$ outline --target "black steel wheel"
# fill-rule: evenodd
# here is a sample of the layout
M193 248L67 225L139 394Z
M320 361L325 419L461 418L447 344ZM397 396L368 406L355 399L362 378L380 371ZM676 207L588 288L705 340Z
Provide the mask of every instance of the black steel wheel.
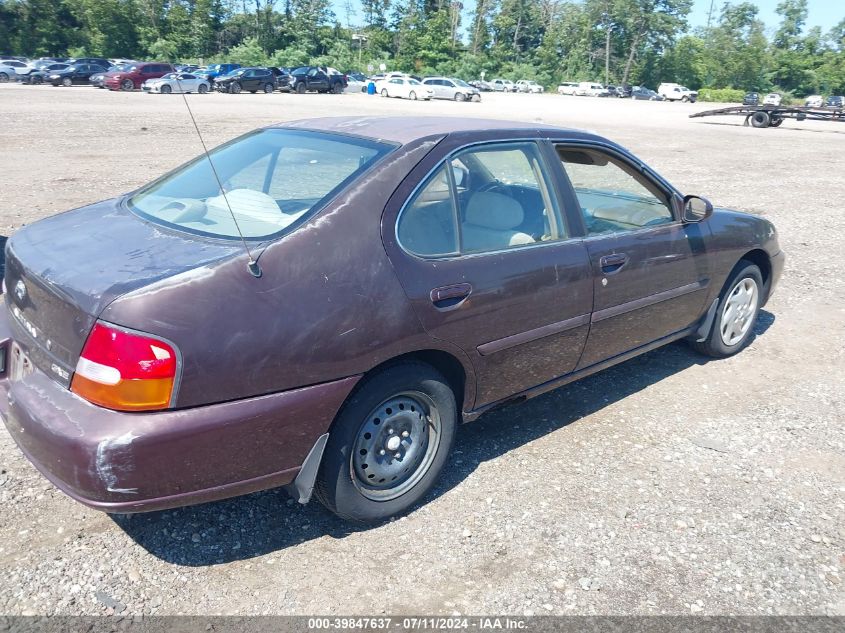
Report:
M458 415L455 396L447 380L430 365L417 362L407 362L390 366L366 378L344 405L330 432L315 488L318 498L330 510L343 518L361 522L377 522L408 511L429 491L443 469L453 444Z
M770 126L771 122L770 115L766 112L761 110L754 113L751 117L751 123L753 127L758 128L766 128Z

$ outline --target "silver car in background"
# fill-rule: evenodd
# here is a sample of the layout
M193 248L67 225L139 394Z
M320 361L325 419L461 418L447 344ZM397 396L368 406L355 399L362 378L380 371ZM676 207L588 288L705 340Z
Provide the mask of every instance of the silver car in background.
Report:
M540 85L536 82L532 80L520 80L516 82L517 92L540 94L544 92L544 87Z
M445 99L457 101L481 101L481 95L479 89L472 86L460 79L444 77L427 77L421 82L426 86L430 87L433 91L435 99Z
M162 94L179 93L194 93L205 94L210 91L211 85L209 80L191 73L179 72L171 72L159 78L145 80L142 86L142 90L149 93L158 93Z

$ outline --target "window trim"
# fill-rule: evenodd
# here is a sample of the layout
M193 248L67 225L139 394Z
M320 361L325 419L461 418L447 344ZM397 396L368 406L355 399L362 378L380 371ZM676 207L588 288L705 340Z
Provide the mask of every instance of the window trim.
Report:
M563 170L561 165L550 164L546 148L549 140L545 138L530 137L513 138L471 142L456 148L442 158L422 177L402 203L393 223L393 237L399 249L406 255L422 261L441 261L482 257L557 245L583 239L583 236L573 235L572 226L565 210L565 203L558 181L560 176L556 173L556 169ZM461 252L460 227L456 234L458 241L458 252L439 255L421 255L407 248L402 242L399 236L399 227L403 215L417 195L429 182L430 178L441 168L459 156L475 147L494 145L512 145L515 144L530 144L535 146L538 158L546 176L551 182L551 187L547 187L550 200L556 208L558 216L554 224L561 222L566 231L566 236L551 240L512 246L508 248L465 253ZM456 196L452 195L453 217L459 228L457 204ZM446 169L452 192L454 175L451 169Z
M637 157L609 144L595 141L563 140L548 138L548 142L551 152L556 159L556 166L560 171L561 194L564 199L564 206L572 209L572 220L580 227L581 239L587 240L604 239L616 236L638 234L683 224L680 214L679 202L683 199L682 194L665 179ZM639 174L666 195L666 201L672 217L672 222L630 230L622 230L610 233L592 235L588 233L577 194L557 153L557 147L567 147L597 151L609 155L629 167L634 174Z

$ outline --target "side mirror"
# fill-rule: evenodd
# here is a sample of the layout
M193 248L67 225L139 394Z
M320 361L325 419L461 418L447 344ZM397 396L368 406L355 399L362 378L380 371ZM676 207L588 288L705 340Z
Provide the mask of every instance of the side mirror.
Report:
M700 222L710 217L713 212L713 206L711 202L704 198L692 195L684 196L683 215L683 222L690 223Z

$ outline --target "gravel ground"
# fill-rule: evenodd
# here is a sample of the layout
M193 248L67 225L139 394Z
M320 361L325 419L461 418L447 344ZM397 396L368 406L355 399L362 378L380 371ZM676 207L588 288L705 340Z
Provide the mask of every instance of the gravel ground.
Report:
M538 121L592 129L626 145L683 190L708 196L717 204L765 215L776 223L788 259L783 281L756 326L757 338L742 355L709 363L681 344L672 345L536 399L488 415L461 429L452 464L426 505L402 519L374 529L351 529L314 503L302 508L278 490L176 511L130 516L110 516L85 509L57 491L28 464L4 430L0 436L0 614L454 614L845 614L845 398L842 387L845 310L843 200L845 196L845 125L788 121L779 129L742 128L740 119L687 119L688 114L709 106L534 95L484 95L483 103L405 102L358 95L213 95L188 97L211 146L264 123L317 115L438 113ZM26 222L129 190L199 153L200 147L179 97L7 85L0 86L0 233L7 234Z

